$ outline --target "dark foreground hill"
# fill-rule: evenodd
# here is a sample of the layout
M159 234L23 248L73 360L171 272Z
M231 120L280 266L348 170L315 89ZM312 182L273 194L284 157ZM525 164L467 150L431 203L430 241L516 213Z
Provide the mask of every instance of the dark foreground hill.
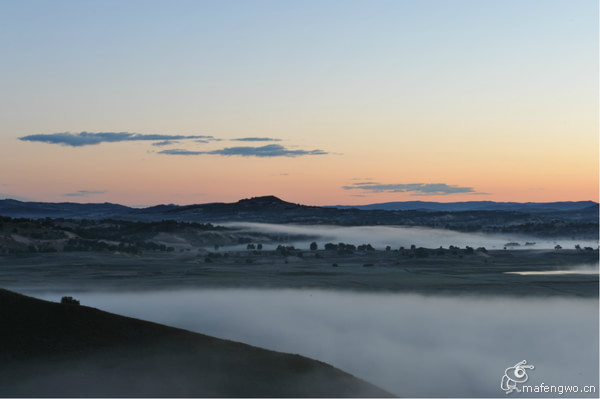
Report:
M300 356L275 352L140 320L112 314L84 306L47 302L0 289L0 396L5 397L253 397L373 397L391 396L387 392L324 363Z

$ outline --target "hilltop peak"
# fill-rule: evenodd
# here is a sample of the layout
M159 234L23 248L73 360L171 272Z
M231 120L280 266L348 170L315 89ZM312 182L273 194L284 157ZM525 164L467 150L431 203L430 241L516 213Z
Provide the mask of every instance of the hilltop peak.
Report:
M249 210L265 210L265 211L289 209L298 207L299 205L282 200L278 197L271 195L266 196L255 197L239 200L235 205L242 209Z
M253 197L246 199L242 199L238 201L238 204L254 204L258 205L279 204L291 204L288 202L284 201L277 197L272 195L266 195L268 196Z

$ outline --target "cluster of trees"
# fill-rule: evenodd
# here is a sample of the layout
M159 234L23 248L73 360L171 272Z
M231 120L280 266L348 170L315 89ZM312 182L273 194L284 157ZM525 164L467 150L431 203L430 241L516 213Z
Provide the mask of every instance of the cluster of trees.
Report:
M282 245L278 245L276 249L276 251L285 256L294 254L301 255L301 252L297 251L295 247L291 245L287 246Z
M487 249L484 247L479 247L476 249L467 245L464 249L451 245L447 250L441 247L438 249L429 249L422 247L417 247L413 244L408 249L402 246L394 250L393 251L405 256L416 257L427 257L431 255L437 256L452 255L470 255L478 252L487 253ZM326 243L323 248L328 251L336 251L340 254L351 254L357 251L365 252L366 251L373 251L376 249L370 244L362 244L358 246L351 244L340 243L336 244L332 243ZM311 250L317 250L317 244L313 242L310 247ZM385 251L392 251L391 246L386 246Z
M169 252L174 251L173 247L149 241L159 232L179 232L193 230L222 230L227 228L210 224L181 222L170 220L166 220L154 222L139 222L107 219L101 220L78 220L59 218L53 219L49 218L39 219L0 217L0 233L4 233L0 238L0 253L5 254L33 253L38 252L56 252L61 249L65 251L113 251L136 254L144 250ZM30 244L15 241L10 234L16 234L33 240ZM78 237L65 240L70 236L74 235ZM57 242L48 242L52 240L61 240ZM111 245L110 241L119 242Z
M41 219L15 218L5 217L0 217L0 232L11 233L18 234L22 236L34 239L43 240L62 239L67 237L66 233L60 228L56 226L51 218Z
M324 244L324 249L330 251L336 250L341 254L347 253L348 254L354 253L357 249L356 245L350 244L346 244L342 242L341 242L337 244L329 243Z
M578 251L593 251L595 250L591 247L586 247L582 248L578 243L576 246L575 244L575 249Z
M142 250L147 250L167 252L174 252L174 247L164 245L149 241L147 242L143 241L132 243L121 242L117 245L107 243L103 241L77 238L68 240L64 247L64 251L105 251L129 253L134 254L138 254L142 252Z
M138 242L148 239L161 232L172 233L176 232L181 233L187 231L200 231L222 230L226 227L215 226L210 223L205 223L182 222L171 220L167 220L152 222L138 222L107 219L98 221L90 220L80 220L76 227L65 227L65 230L72 232L83 238L92 239L101 239L113 241Z
M480 231L488 233L521 233L542 236L559 236L588 235L595 236L598 234L599 224L596 222L572 222L561 220L554 220L545 222L530 222L519 224L513 224L490 226L479 226ZM453 225L452 230L465 231Z
M63 296L61 299L61 304L78 305L80 305L80 301L76 299L71 296Z

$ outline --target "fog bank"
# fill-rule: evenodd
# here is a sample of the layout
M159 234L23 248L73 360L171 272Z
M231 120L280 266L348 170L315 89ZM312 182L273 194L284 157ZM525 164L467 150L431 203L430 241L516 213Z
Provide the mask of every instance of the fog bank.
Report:
M305 240L292 238L285 243L307 249L311 241L317 241L321 248L327 242L337 243L341 242L359 245L365 243L370 243L377 249L383 249L388 245L395 249L401 246L408 247L414 244L418 247L437 248L441 246L446 248L452 245L463 248L468 245L475 248L482 247L489 249L503 249L506 244L518 242L519 246L510 246L509 249L553 249L558 244L567 249L573 249L577 244L583 247L598 248L598 242L594 240L580 240L569 237L547 239L517 234L464 233L450 230L419 227L391 226L351 226L313 225L270 224L260 223L223 223L224 226L251 231L278 234L283 238L287 235L305 235L318 238ZM526 243L536 243L533 245L526 245Z
M438 297L403 294L384 294L307 290L206 289L183 291L162 291L127 293L78 293L77 298L85 305L275 350L299 354L327 362L400 396L442 397L459 396L482 397L504 397L500 382L505 369L524 359L536 367L529 374L528 384L585 385L598 385L598 299ZM38 294L34 296L55 300L68 293Z
M559 275L580 274L599 275L599 265L598 263L595 265L580 265L574 266L564 269L553 270L543 271L523 271L503 272L506 274L531 275Z

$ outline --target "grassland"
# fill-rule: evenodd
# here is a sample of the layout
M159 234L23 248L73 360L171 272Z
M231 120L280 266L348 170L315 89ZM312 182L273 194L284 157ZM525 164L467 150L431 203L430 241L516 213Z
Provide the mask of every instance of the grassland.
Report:
M0 340L2 347L0 354L0 397L265 397L388 397L389 393L326 364L297 355L285 354L144 321L125 317L78 305L47 302L0 289Z
M57 288L74 292L80 290L153 289L235 287L308 288L406 292L430 294L517 295L537 295L591 297L598 297L598 274L546 275L519 275L506 273L520 271L551 271L582 265L597 266L598 252L569 250L552 251L536 250L502 250L464 254L462 250L453 255L450 251L436 256L437 250L430 250L427 256L417 257L395 251L357 251L350 253L324 250L308 251L291 250L277 251L250 251L216 252L198 254L171 252L156 252L139 255L99 252L73 252L34 254L0 257L0 286L17 290L46 290Z

